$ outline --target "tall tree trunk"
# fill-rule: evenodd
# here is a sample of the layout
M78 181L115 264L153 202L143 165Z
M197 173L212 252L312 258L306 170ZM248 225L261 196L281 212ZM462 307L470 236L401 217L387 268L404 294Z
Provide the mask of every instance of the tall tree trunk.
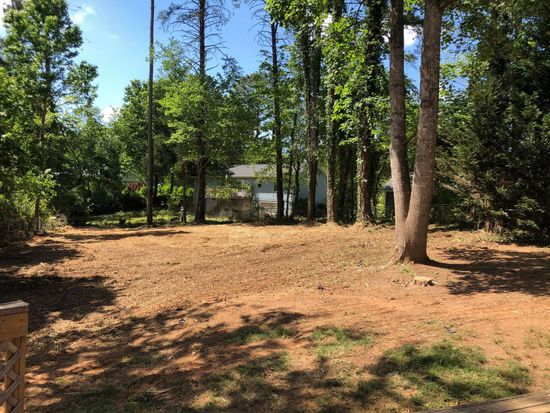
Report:
M197 191L195 209L195 216L194 220L198 223L204 223L206 215L206 160L203 140L199 139L197 143L198 160L197 163ZM199 137L201 134L199 131Z
M38 133L38 141L40 161L40 167L42 174L47 168L47 162L48 148L46 144L47 132L47 114L52 104L52 87L51 64L50 54L46 53L44 61L46 88L43 97L44 98L40 110L40 127ZM37 194L34 207L34 232L39 234L42 230L42 225L40 205L41 203L41 195Z
M327 130L327 197L326 206L327 210L327 214L326 218L328 223L333 223L337 221L336 202L336 176L337 160L338 134L333 116L335 97L334 85L330 84L327 93L327 122L326 126Z
M327 222L336 222L337 218L336 191L336 185L337 153L340 135L337 124L334 119L334 107L336 98L335 93L335 89L336 79L339 67L338 62L333 62L333 65L328 68L328 75L329 83L327 92L326 115L327 162L327 200L326 204L327 212ZM344 1L340 0L336 0L334 6L333 21L338 22L342 17L344 6ZM340 42L340 36L335 41Z
M375 155L375 141L374 130L376 123L377 114L374 101L381 94L379 78L383 76L382 62L383 38L382 24L385 5L385 0L370 0L368 13L365 24L364 47L364 60L365 92L361 94L363 101L361 107L358 143L358 200L357 221L366 224L375 222L372 204L373 181L377 167L374 163L377 159Z
M433 189L433 183L437 135L439 92L440 45L442 15L443 11L439 0L426 0L424 21L420 87L420 105L413 184L411 194L409 209L405 225L405 235L401 244L396 246L401 254L396 258L400 260L409 259L415 262L425 262L429 260L427 254L427 238L430 214L430 207Z
M405 224L409 208L411 190L407 152L406 123L406 112L404 62L404 0L391 0L390 56L390 132L391 136L390 155L391 171L394 199L395 223L395 244L394 259L400 259L403 253L402 249L405 235Z
M375 146L371 145L368 152L367 161L369 166L367 174L368 185L366 189L366 196L368 200L369 206L369 213L371 217L371 222L374 223L376 222L376 204L377 186L378 182L377 179L377 168L379 163L379 159Z
M380 182L382 175L382 173L386 168L387 157L381 157L385 154L381 151L377 151L372 154L376 159L373 165L377 165L377 169L373 168L372 173L373 175L371 193L371 202L373 206L373 210L375 221L377 218L377 213L378 197L380 193Z
M205 145L205 135L206 119L204 116L199 122L196 140L197 156L197 190L195 210L195 222L202 223L206 221L206 191L207 157ZM201 83L204 87L206 80L206 4L206 0L199 0L199 74ZM209 108L204 108L201 111L202 117Z
M346 201L348 217L348 222L353 222L357 217L357 201L356 197L358 193L357 188L357 169L358 165L356 161L357 157L357 146L355 145L350 147L350 161L348 179L348 183L347 185L348 189L346 193Z
M292 208L292 213L291 215L293 218L296 213L296 211L297 203L300 191L300 175L301 165L300 160L298 155L298 151L296 151L295 170L295 179L293 203Z
M149 76L148 91L147 128L147 225L152 227L153 223L153 165L154 161L153 156L153 88L154 60L154 0L150 0L150 27L149 50Z
M158 194L159 178L158 174L155 173L154 175L153 196L153 204L154 206L158 206Z
M41 161L40 163L41 171L44 171L46 166L45 163L46 149L44 144L46 135L46 126L47 104L45 101L41 113L41 119L40 128L38 136L38 145L39 143ZM34 217L34 233L40 233L42 228L41 215L40 209L41 197L38 193L35 200Z
M293 115L293 119L292 128L290 135L290 150L288 168L288 177L286 201L286 209L285 214L287 221L289 218L290 200L290 196L292 188L292 181L294 165L294 157L297 156L296 139L298 112L294 111Z
M173 192L174 184L174 174L171 170L170 175L169 192L170 196Z
M288 170L287 190L286 194L285 213L285 217L288 221L289 218L290 204L290 198L292 187L293 168L294 156L294 152L292 148L290 151L289 157Z
M188 181L187 164L184 160L183 164L182 173L182 199L181 216L181 220L183 223L187 223L187 201Z
M283 169L282 140L280 105L279 80L278 54L277 43L278 22L271 21L271 32L272 66L272 83L273 103L274 119L273 134L275 142L276 154L276 182L277 204L277 211L276 218L278 222L282 221L284 214Z
M320 82L320 72L321 54L319 46L315 44L315 40L310 38L310 34L308 30L304 29L300 36L302 50L305 90L306 117L308 138L307 145L308 185L307 220L312 222L315 218L315 206L318 163L317 155L318 143L318 98ZM315 32L315 36L319 35Z
M346 193L347 193L349 175L350 171L350 162L352 162L352 157L351 153L350 144L340 148L339 155L340 160L339 163L339 174L338 172L339 180L338 187L337 212L337 216L339 220L345 220Z
M357 221L364 225L375 222L374 215L372 208L372 184L375 177L372 171L375 170L374 165L372 128L366 126L366 121L360 128L358 140L358 188Z

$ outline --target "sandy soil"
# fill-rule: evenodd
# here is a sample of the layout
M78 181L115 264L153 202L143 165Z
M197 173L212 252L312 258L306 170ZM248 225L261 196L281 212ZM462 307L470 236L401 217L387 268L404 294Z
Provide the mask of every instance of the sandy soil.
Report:
M349 365L355 376L367 379L385 351L407 344L429 343L445 340L482 347L491 362L513 358L527 366L533 379L529 391L550 389L550 345L535 343L550 334L550 248L496 244L481 232L453 232L435 231L430 234L429 256L435 261L430 265L386 265L391 254L393 231L388 228L370 229L322 225L300 226L209 225L151 229L67 229L0 252L0 302L22 299L30 303L31 325L28 379L30 411L61 411L77 398L109 385L116 389L116 401L151 387L162 400L162 411L179 411L166 406L189 406L208 396L208 378L255 358L282 351L290 357L295 379L280 384L278 411L290 411L290 406L314 410L325 389L315 384L327 370L311 352L311 332L319 326L336 326L369 333L375 338L372 348L356 350L339 358L339 369ZM230 339L242 326L282 326L293 331L291 338L238 344ZM435 279L436 286L413 285L411 281L416 274ZM363 405L360 409L374 411L379 409Z

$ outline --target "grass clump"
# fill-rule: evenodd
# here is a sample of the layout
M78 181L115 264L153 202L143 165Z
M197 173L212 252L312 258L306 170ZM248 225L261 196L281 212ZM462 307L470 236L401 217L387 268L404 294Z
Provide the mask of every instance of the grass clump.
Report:
M272 326L264 327L256 325L248 325L239 328L230 334L227 341L234 344L245 344L267 340L282 339L288 338L294 335L294 331L281 326Z
M366 347L371 347L374 341L372 336L368 334L353 331L349 329L344 329L336 327L325 327L321 328L318 328L313 331L311 338L314 344L314 352L321 358L327 358L328 356L345 354L357 346Z
M272 383L286 373L289 368L290 362L287 354L280 352L268 356L255 358L230 370L212 378L207 385L207 390L203 397L204 403L196 403L192 408L210 411L220 411L220 409L226 409L234 411L254 411L256 406L264 406L268 403L276 403L280 389Z
M87 221L87 225L102 228L122 227L123 228L136 228L144 226L147 224L146 211L120 211L115 213L95 216L90 217ZM153 219L155 226L166 226L180 224L180 216L179 212L172 211L164 209L166 210L155 210ZM216 223L226 223L231 221L228 218L222 217L211 217L207 217L209 222Z
M157 407L162 404L162 400L159 396L158 391L154 388L150 388L136 394L130 399L130 403L135 407L141 410L142 408L146 411L154 411L155 407Z
M100 228L119 227L135 228L146 225L146 215L144 211L122 211L114 213L90 217L86 224ZM178 216L170 211L165 210L154 211L154 222L158 225L167 225L178 221Z
M550 334L537 328L531 327L526 333L524 339L524 343L527 348L531 349L540 348L550 350Z
M424 347L409 345L388 352L376 368L376 373L382 377L371 384L365 382L357 391L362 394L361 389L376 389L386 395L391 394L393 399L398 401L400 405L408 405L412 408L418 407L433 408L512 396L527 392L526 386L530 383L529 372L524 366L514 361L495 367L489 366L481 349L464 346L460 347L448 342L444 342ZM359 394L359 398L367 396Z

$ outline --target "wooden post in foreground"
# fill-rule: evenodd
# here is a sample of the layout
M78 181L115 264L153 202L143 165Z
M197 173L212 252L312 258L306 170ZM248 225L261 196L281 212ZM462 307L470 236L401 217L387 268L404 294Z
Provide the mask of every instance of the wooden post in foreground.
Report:
M24 412L25 371L26 339L28 331L28 304L22 301L15 301L6 303L0 304L0 411L4 413Z

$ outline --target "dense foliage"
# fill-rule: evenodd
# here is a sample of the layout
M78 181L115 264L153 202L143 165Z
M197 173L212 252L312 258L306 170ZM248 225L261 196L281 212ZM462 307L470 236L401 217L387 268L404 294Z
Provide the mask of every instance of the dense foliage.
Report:
M550 7L530 2L515 2L510 4L494 3L481 10L476 10L463 22L464 34L478 41L474 47L466 48L463 60L457 66L457 75L469 80L467 88L449 91L444 107L445 116L441 128L443 150L440 159L440 168L443 185L454 195L457 219L518 239L546 238L550 237L550 165L548 161L550 154L550 47Z
M82 40L80 29L72 23L64 0L28 1L19 7L7 10L4 22L6 34L2 41L2 66L0 74L2 111L0 116L2 157L0 188L0 228L4 239L22 232L29 233L34 224L34 231L41 231L43 218L59 208L70 217L85 215L91 205L108 192L117 189L109 181L112 176L118 182L118 165L99 163L106 139L101 124L94 125L92 103L95 92L92 82L96 75L96 68L85 62L77 63L76 59ZM91 162L82 163L83 155Z
M227 186L227 168L240 163L265 163L277 165L277 188L284 188L285 199L296 198L300 187L314 194L317 169L328 176L327 220L373 222L391 218L391 213L380 214L381 188L390 177L388 149L390 145L388 42L391 3L383 0L347 1L270 0L254 2L255 16L263 24L259 38L264 48L262 62L257 72L244 75L235 60L219 55L219 30L229 17L222 1L196 1L184 5L177 2L159 14L164 26L185 29L182 36L162 46L156 55L159 69L154 82L153 116L154 144L154 194L156 207L186 208L203 180ZM123 103L108 124L94 106L96 67L77 58L83 40L79 27L70 20L66 0L27 0L6 11L0 59L0 239L4 240L42 230L50 217L64 215L71 223L84 223L89 215L143 207L146 176L147 110L148 82L136 79L127 86ZM545 2L472 0L465 2L447 2L444 16L436 184L432 221L486 228L512 239L544 240L550 237L550 25L550 6ZM416 125L419 111L418 78L406 79L407 142L410 167L415 156ZM406 1L405 10L406 29L420 32L424 16L424 2ZM311 195L307 205L296 202L294 210L312 218L321 211ZM208 58L222 62L217 72L207 69ZM198 11L209 5L201 32ZM415 67L418 49L405 57Z

